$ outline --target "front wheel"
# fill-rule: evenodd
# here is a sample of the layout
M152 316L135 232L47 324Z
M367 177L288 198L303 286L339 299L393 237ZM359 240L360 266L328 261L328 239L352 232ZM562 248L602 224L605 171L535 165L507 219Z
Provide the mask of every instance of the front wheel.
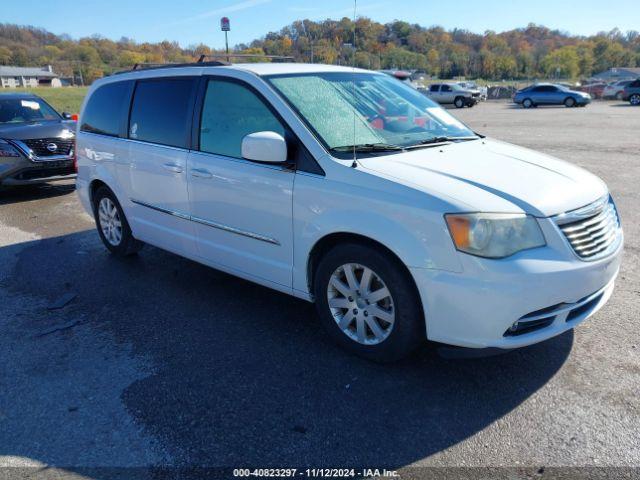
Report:
M464 98L460 97L457 97L454 101L454 106L459 109L464 107L465 106L465 102Z
M317 311L323 325L334 340L345 349L368 360L387 363L398 360L408 355L425 340L425 326L421 305L415 285L407 272L397 260L381 250L360 244L345 244L333 248L321 259L314 276L314 292Z
M636 106L640 105L640 94L634 94L630 96L629 100L630 104Z
M564 103L565 107L570 108L572 108L576 106L576 101L573 97L569 97L565 99Z
M129 225L122 209L117 199L112 191L108 188L103 186L97 190L94 196L94 208L96 224L98 232L103 243L112 254L123 257L136 253L142 248L143 244L134 238Z

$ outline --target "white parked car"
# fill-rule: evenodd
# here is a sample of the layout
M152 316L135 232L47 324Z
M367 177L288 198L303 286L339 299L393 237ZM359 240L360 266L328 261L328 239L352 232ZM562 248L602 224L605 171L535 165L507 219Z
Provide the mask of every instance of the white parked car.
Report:
M611 83L604 87L602 97L605 99L611 99L622 100L624 96L624 88L633 83L633 79L628 80L622 80Z
M99 235L107 248L116 255L128 255L147 243L296 297L315 302L320 319L336 342L361 356L378 361L391 361L408 354L426 339L462 347L511 349L539 342L573 328L602 307L611 294L620 263L623 236L615 206L604 182L581 168L536 152L479 136L421 93L384 74L335 66L275 63L235 65L208 63L128 72L95 81L83 105L77 139L79 199L95 218Z

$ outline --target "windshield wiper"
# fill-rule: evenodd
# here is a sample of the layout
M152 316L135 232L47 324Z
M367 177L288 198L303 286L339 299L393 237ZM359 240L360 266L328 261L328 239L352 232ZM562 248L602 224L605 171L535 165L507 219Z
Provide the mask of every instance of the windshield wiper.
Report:
M407 149L417 148L439 144L450 142L461 141L466 141L475 140L479 138L478 136L465 136L461 137L445 136L436 136L405 147Z
M403 150L403 148L397 145L382 143L370 143L368 144L363 144L349 145L334 147L329 150L339 152L373 152L396 151Z

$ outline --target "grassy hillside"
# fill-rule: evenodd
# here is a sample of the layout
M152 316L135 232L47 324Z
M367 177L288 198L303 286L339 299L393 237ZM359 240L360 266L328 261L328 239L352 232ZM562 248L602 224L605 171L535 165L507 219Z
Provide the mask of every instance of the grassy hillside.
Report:
M0 96L2 93L21 92L25 92L32 93L41 97L55 108L60 113L64 111L68 112L72 114L79 113L83 100L89 87L69 87L59 88L41 87L39 88L17 89L0 89Z

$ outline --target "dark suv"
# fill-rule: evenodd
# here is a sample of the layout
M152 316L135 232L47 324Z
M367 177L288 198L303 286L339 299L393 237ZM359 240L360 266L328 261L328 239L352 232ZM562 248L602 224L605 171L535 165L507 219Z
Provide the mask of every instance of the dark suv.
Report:
M629 101L631 105L640 106L640 79L637 79L625 87L623 94L623 100Z
M76 172L75 161L75 136L76 122L71 120L71 115L66 113L60 114L42 99L32 94L18 93L0 94L0 186L31 184L73 178Z

